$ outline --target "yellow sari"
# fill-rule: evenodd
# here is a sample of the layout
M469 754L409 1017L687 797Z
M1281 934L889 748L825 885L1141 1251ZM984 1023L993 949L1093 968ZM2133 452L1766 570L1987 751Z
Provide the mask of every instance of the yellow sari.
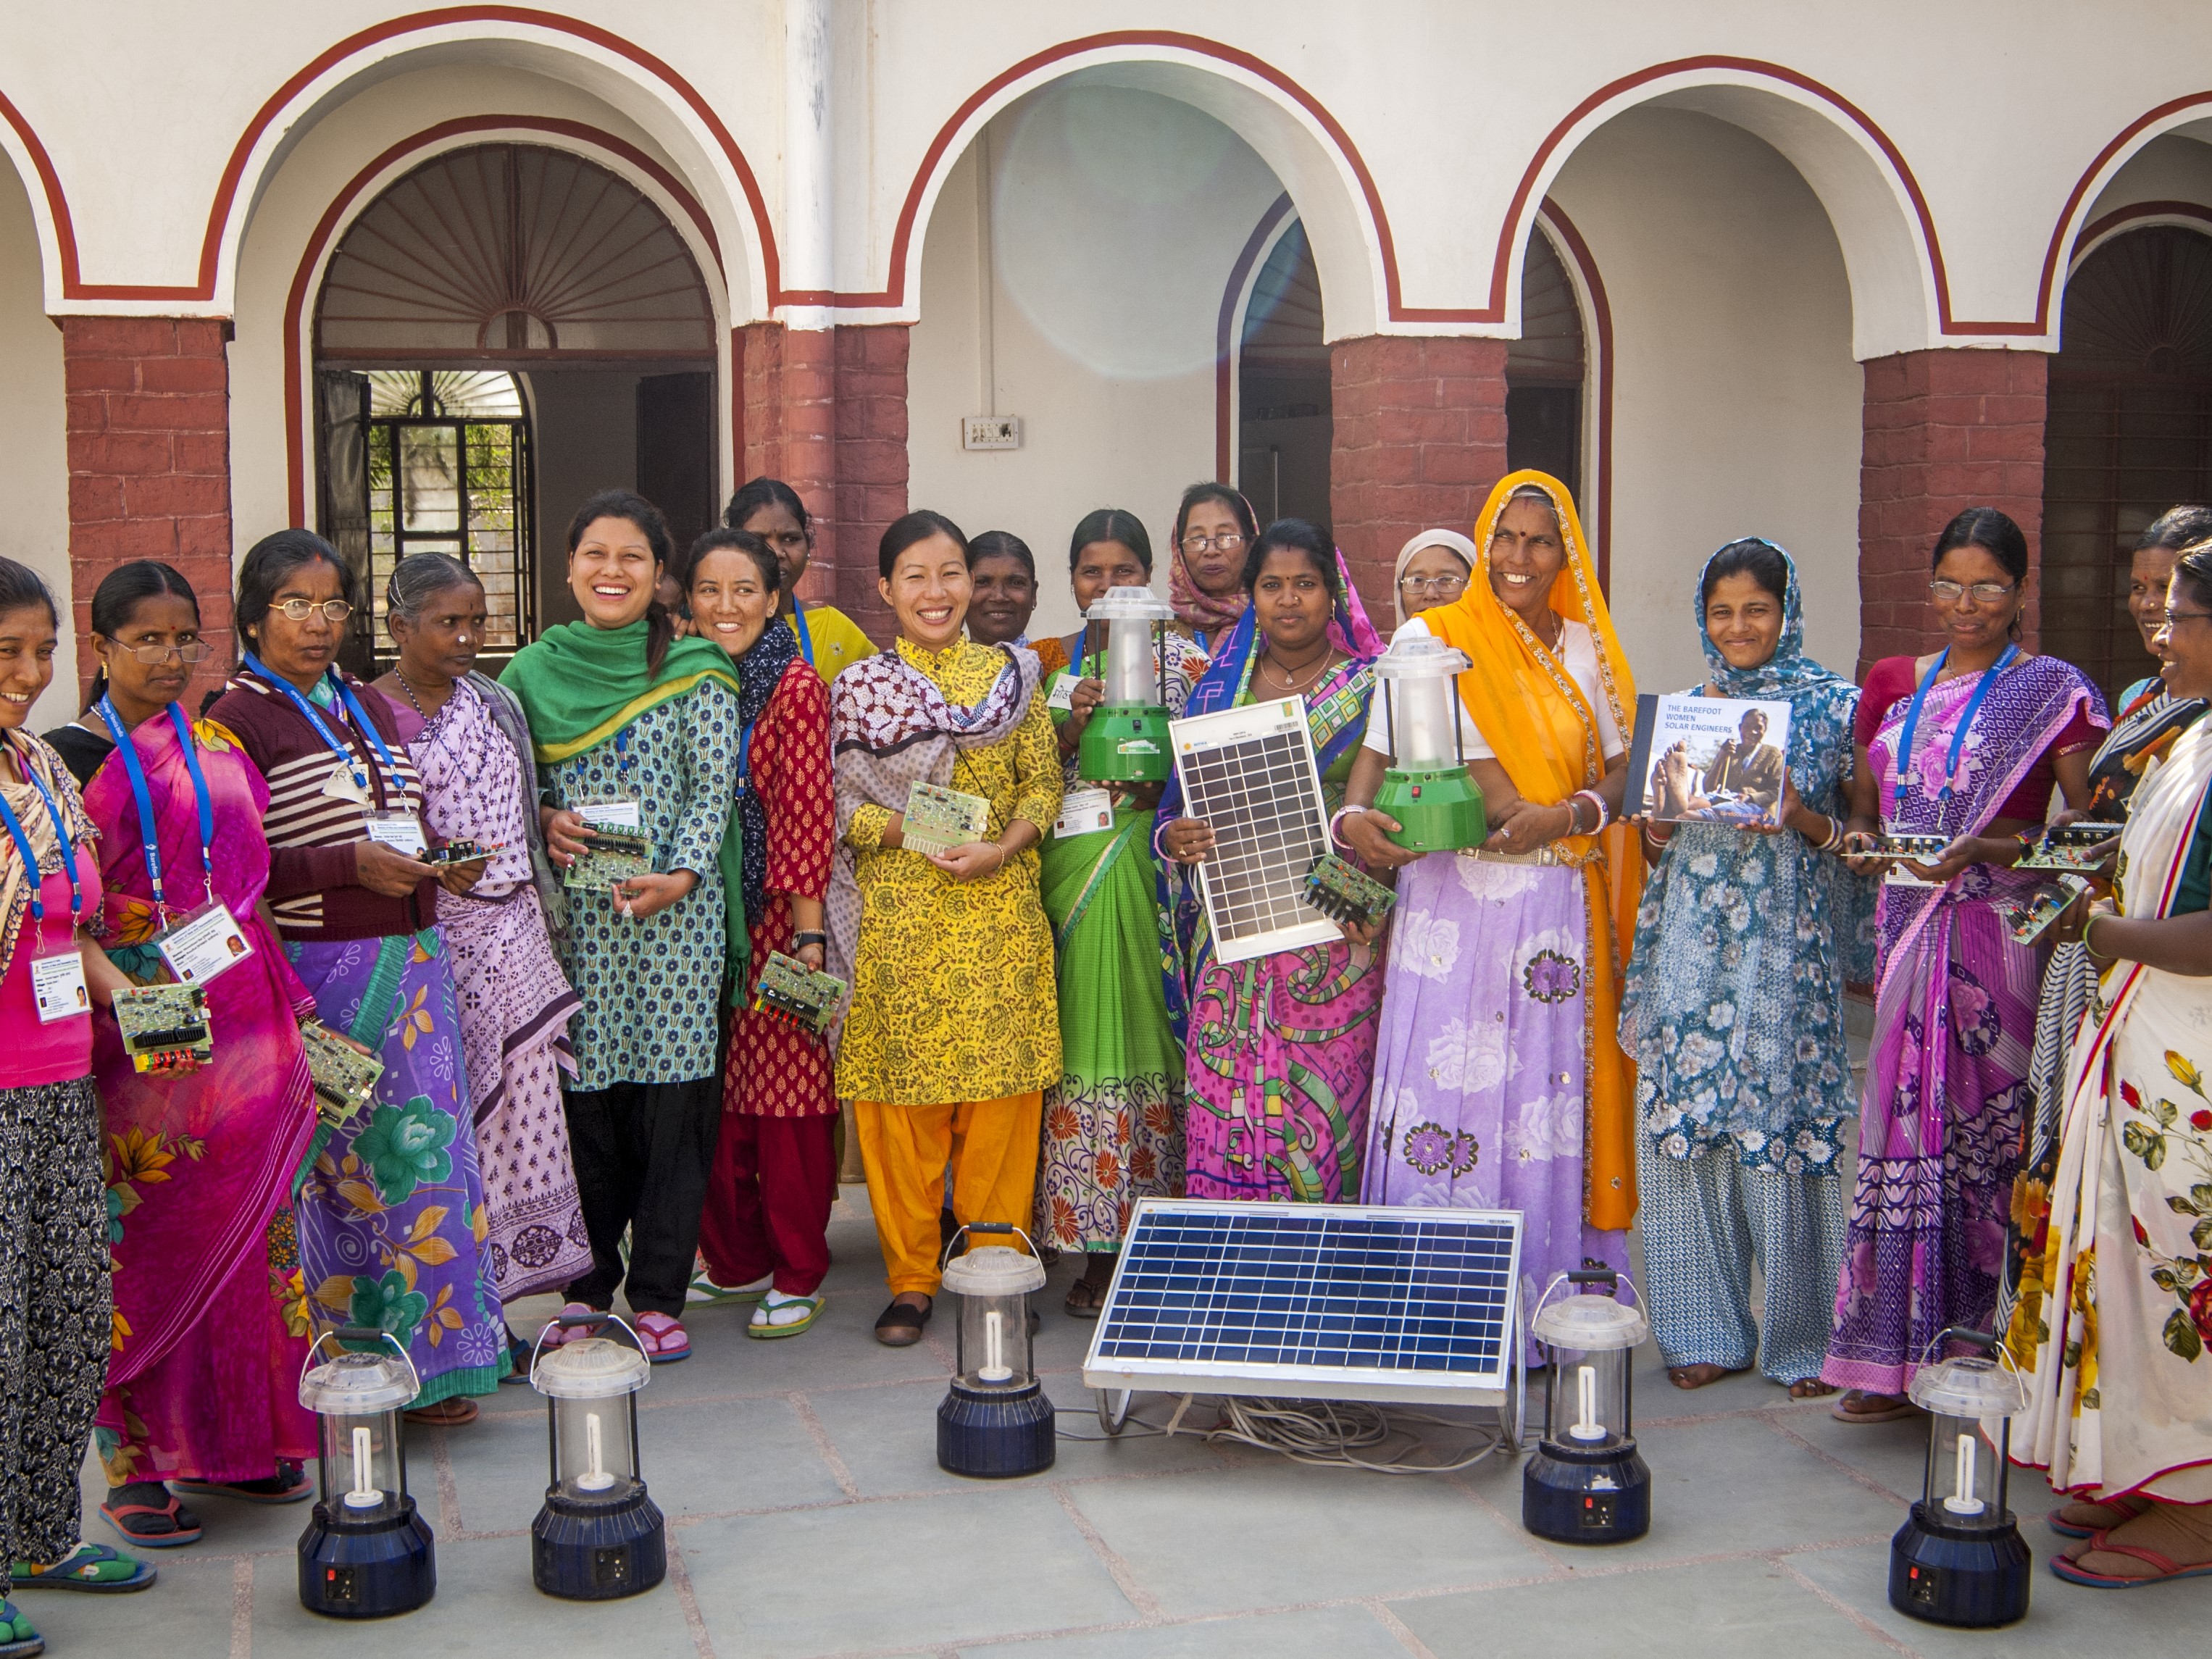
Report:
M1422 613L1430 631L1466 653L1473 666L1458 678L1463 704L1522 799L1553 805L1599 783L1605 771L1597 716L1564 665L1494 594L1489 583L1490 549L1498 518L1516 492L1532 488L1550 501L1560 527L1566 558L1549 598L1553 612L1589 627L1597 649L1600 688L1617 729L1626 740L1633 730L1637 695L1570 494L1557 478L1525 470L1500 479L1482 509L1472 537L1480 556L1474 580L1458 602ZM1625 825L1615 823L1597 836L1574 836L1556 843L1561 859L1581 870L1586 884L1590 946L1589 1060L1585 1125L1585 1219L1595 1229L1626 1230L1635 1215L1634 1070L1619 1043L1620 951L1632 933L1644 874L1640 846Z

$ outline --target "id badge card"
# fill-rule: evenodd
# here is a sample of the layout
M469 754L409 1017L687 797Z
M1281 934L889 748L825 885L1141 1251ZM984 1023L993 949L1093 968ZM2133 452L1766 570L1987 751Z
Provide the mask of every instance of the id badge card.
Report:
M571 809L589 829L626 831L634 836L641 834L642 828L641 803L635 799L617 799L610 801L574 805Z
M217 902L170 927L155 940L156 950L179 983L188 986L205 984L254 953L228 906Z
M51 955L33 956L29 966L31 985L40 1022L47 1024L90 1013L90 1002L82 960L72 940L68 949Z
M326 797L349 801L368 808L372 799L365 784L356 779L353 769L343 762L334 762L320 793Z
M1053 827L1055 838L1066 838L1111 830L1114 820L1111 792L1099 787L1082 787L1067 791L1064 795L1061 811Z
M1048 692L1046 705L1048 709L1072 711L1072 700L1073 692L1079 683L1079 677L1071 669L1063 669L1058 673Z
M368 839L390 848L409 858L419 858L427 849L428 842L419 818L410 811L393 811L368 812L366 820Z

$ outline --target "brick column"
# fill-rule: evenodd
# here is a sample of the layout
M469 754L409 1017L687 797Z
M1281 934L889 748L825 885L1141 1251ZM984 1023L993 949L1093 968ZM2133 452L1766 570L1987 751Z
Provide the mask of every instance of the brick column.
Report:
M815 552L799 592L803 600L835 603L878 641L889 639L893 628L876 590L876 545L884 527L908 510L908 329L899 325L840 327L832 331L795 331L771 322L736 330L732 348L742 389L738 419L741 474L781 477L799 493L816 524Z
M1334 532L1376 626L1387 633L1393 613L1389 588L1395 555L1405 541L1420 530L1443 526L1469 532L1491 487L1506 472L1505 340L1471 337L1367 337L1338 342L1331 349L1333 432L1329 495Z
M1930 552L1943 525L1970 505L1996 507L2019 523L2027 537L2033 565L2039 564L2048 356L2039 352L2005 349L1931 349L1878 358L1866 362L1860 520L1861 670L1881 657L1924 652L1939 641L1926 593ZM2039 606L2033 599L2022 620L2025 639L2032 647L2038 632Z
M202 690L219 684L231 657L232 534L228 448L227 319L71 316L62 319L66 385L72 605L82 680L88 685L96 665L89 647L91 596L106 573L136 558L168 562L186 577L198 595L204 632L215 650L199 667L185 702L195 709Z

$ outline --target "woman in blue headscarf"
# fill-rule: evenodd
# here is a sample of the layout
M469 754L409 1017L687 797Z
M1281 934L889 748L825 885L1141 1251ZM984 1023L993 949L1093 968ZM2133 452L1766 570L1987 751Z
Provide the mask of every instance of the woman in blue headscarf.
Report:
M1749 538L1723 546L1704 568L1696 611L1711 678L1693 693L1790 705L1781 829L1765 831L1720 823L1645 823L1652 872L1640 908L1623 1003L1620 1039L1637 1066L1638 1167L1650 1318L1673 1382L1693 1389L1761 1359L1763 1372L1801 1398L1832 1392L1821 1379L1845 1234L1849 1160L1839 1137L1856 1103L1846 1043L1843 999L1846 978L1869 978L1871 960L1849 972L1872 888L1840 862L1857 688L1803 654L1801 592L1793 561L1774 544ZM1749 1293L1754 1260L1765 1278L1763 1317L1753 1321Z

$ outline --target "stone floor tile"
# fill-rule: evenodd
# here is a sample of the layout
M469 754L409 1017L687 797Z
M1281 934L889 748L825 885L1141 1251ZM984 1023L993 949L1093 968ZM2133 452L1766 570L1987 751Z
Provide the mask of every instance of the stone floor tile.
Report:
M1291 1613L1247 1614L1194 1622L1049 1638L978 1649L952 1650L968 1659L1004 1655L1008 1659L1407 1659L1407 1650L1376 1614L1359 1606L1307 1609Z
M1033 1486L974 1489L938 1497L859 1504L781 1515L706 1521L676 1529L708 1636L720 1659L806 1659L810 1656L918 1645L941 1649L992 1636L1078 1629L1133 1620L1138 1613L1049 1491Z
M1620 1573L1390 1602L1390 1609L1437 1659L1519 1659L1540 1652L1567 1654L1634 1653L1638 1659L1768 1659L1784 1654L1841 1659L1886 1655L1890 1650L1774 1564L1757 1559L1702 1565L1694 1570Z
M57 1659L91 1659L91 1656L160 1655L161 1659L228 1659L231 1656L234 1565L230 1559L189 1559L198 1546L146 1554L160 1570L156 1583L144 1590L124 1595L100 1595L59 1591L32 1591L20 1595L16 1603L42 1634Z
M1464 1492L1440 1481L1304 1467L1257 1453L1240 1468L1123 1482L1077 1483L1067 1488L1074 1502L1169 1616L1187 1616L1340 1597L1366 1597L1522 1577L1549 1571L1549 1563Z

